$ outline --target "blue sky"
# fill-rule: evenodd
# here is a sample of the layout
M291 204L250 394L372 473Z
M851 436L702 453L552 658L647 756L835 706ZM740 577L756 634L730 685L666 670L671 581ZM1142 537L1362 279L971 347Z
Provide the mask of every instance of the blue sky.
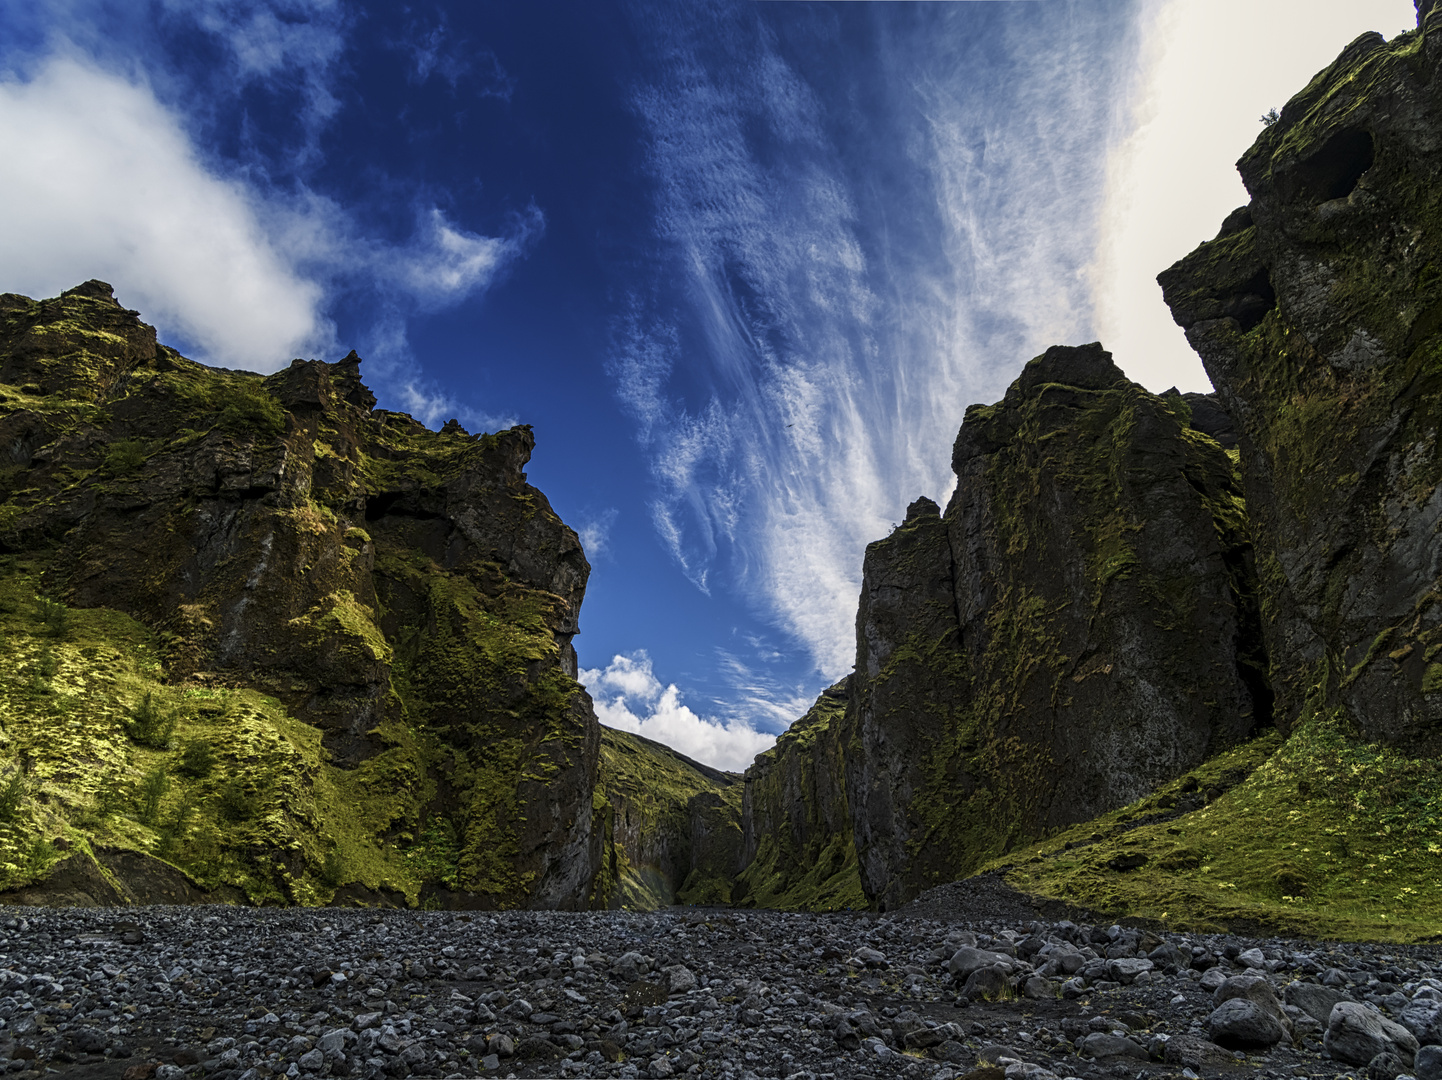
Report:
M996 399L1026 359L1052 344L1104 340L1128 372L1154 389L1207 387L1150 278L1203 239L1245 196L1230 165L1255 136L1258 121L1366 28L1393 34L1413 24L1408 0L1034 0L944 3L355 3L338 0L0 0L0 139L10 149L0 162L0 290L43 296L100 276L188 356L227 366L273 371L297 355L336 359L354 346L381 401L436 425L455 415L473 431L526 421L537 431L530 477L582 536L594 567L577 645L602 721L644 732L711 763L740 769L851 664L862 552L920 495L950 495L949 450L966 404Z

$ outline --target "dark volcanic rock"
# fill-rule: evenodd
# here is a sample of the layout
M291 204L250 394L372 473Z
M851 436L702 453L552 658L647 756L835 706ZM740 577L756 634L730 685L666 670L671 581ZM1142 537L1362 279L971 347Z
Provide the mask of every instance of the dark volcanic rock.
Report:
M699 763L662 744L631 733L603 728L599 788L605 799L606 866L602 891L608 906L652 911L678 902L728 902L739 855L740 776Z
M739 875L733 900L759 906L787 909L830 910L866 906L858 875L851 817L846 798L841 730L848 699L849 677L824 691L810 710L781 735L774 747L758 756L746 773L741 818L743 872Z
M1377 34L1362 35L1292 100L1237 164L1252 201L1229 219L1221 234L1160 275L1165 299L1203 361L1226 411L1237 421L1280 723L1285 730L1313 715L1340 709L1363 736L1428 756L1442 751L1442 607L1437 600L1442 579L1442 456L1437 449L1437 419L1442 407L1442 147L1435 134L1442 128L1442 17L1428 4L1418 5L1423 28L1387 41Z
M167 732L142 738L171 757L143 764L158 787L148 827L169 816L172 842L197 825L196 809L222 833L281 804L299 833L244 838L254 854L280 848L241 871L198 842L183 851L202 875L247 876L268 899L317 901L346 876L334 857L319 895L304 879L345 836L353 874L369 861L366 889L387 885L374 848L416 841L430 899L462 905L585 906L590 900L603 838L591 826L600 733L571 648L589 570L580 543L523 473L535 442L528 427L470 437L454 423L435 433L404 414L376 410L353 353L336 364L298 360L270 377L205 367L156 342L154 330L118 304L105 283L90 282L57 298L37 302L8 293L0 301L0 438L9 456L0 481L0 553L7 587L29 574L58 614L45 645L28 638L13 651L38 650L51 674L71 670L65 706L84 713L91 744L63 748L38 737L24 755L54 755L64 777L107 815L124 791L102 792L95 754L117 757L112 784L125 784L124 717L163 699L190 740L207 742L211 760L184 764ZM161 636L164 653L127 680L113 681L132 637L105 637L104 620L86 622L89 645L67 644L63 601L75 608L121 611ZM245 748L230 745L273 707L304 726ZM136 900L191 900L184 880L153 882L136 866ZM238 786L221 793L217 746ZM51 694L38 667L32 711ZM247 706L225 696L236 687L261 694Z
M1269 712L1247 534L1236 477L1222 448L1188 426L1182 410L1130 383L1096 345L1053 349L1030 363L999 404L969 408L953 454L958 486L944 517L930 500L917 500L896 532L868 547L857 627L858 657L847 718L848 786L863 886L886 909L906 901L926 887L956 878L1018 841L1127 803L1248 734Z

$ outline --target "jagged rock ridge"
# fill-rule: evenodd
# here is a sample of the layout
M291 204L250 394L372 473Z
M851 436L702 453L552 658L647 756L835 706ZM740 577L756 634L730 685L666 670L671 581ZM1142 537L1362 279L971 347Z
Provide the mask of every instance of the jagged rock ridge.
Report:
M1385 41L1379 34L1363 34L1288 104L1237 164L1252 201L1226 218L1219 235L1160 275L1165 297L1237 425L1261 580L1266 632L1283 729L1338 709L1357 733L1430 758L1442 751L1442 462L1437 427L1442 405L1442 94L1442 12L1420 5L1418 30Z
M969 408L952 453L958 485L944 516L929 499L914 502L902 526L867 549L857 631L857 663L846 720L847 785L863 884L869 896L890 908L931 885L951 880L1020 841L1126 804L1270 721L1244 506L1231 462L1216 441L1190 427L1180 403L1155 396L1125 378L1099 344L1075 348L1056 347L1030 362L999 404Z
M528 427L471 437L453 423L435 434L404 414L376 410L354 353L336 364L299 361L270 377L203 367L156 343L154 330L115 302L109 285L91 282L50 301L0 295L0 441L9 457L0 479L0 554L15 627L6 642L12 668L31 677L8 679L4 745L29 778L31 825L167 856L207 887L238 886L254 901L402 895L445 905L579 907L595 902L603 836L591 826L600 734L571 649L589 568L578 541L522 472L535 442ZM38 591L55 610L78 609L58 634L23 618ZM174 735L135 737L136 715L149 708L171 718ZM211 764L190 778L180 756L193 744L206 746ZM166 789L141 818L125 811L148 783ZM88 726L84 740L56 740L67 716ZM112 626L100 609L130 617Z

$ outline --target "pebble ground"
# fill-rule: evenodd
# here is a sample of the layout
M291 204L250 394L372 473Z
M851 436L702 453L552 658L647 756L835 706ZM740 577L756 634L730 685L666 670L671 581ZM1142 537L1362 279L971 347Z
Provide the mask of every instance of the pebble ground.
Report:
M15 1080L57 1076L101 1080L266 1080L273 1077L710 1077L725 1080L846 1080L879 1077L944 1080L980 1072L977 1080L1181 1076L1321 1077L1365 1075L1366 1069L1331 1059L1321 1040L1323 1025L1290 1004L1291 1040L1266 1050L1232 1051L1205 1040L1219 978L1250 970L1269 979L1281 999L1292 982L1327 985L1392 1017L1442 988L1439 949L1168 933L1041 919L1025 898L996 883L944 887L892 915L676 909L653 913L450 912L204 907L105 909L0 908L0 1066ZM970 1000L952 959L962 946L1004 953L1012 966L1012 1000Z

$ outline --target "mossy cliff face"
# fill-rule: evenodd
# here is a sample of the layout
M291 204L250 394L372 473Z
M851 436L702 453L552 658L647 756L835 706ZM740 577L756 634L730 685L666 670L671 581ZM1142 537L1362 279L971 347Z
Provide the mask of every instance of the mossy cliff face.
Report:
M843 734L847 789L863 886L871 899L888 909L930 886L955 879L1021 842L1125 804L1236 742L1269 717L1244 509L1230 459L1215 441L1190 427L1180 398L1160 399L1127 380L1099 345L1053 349L1030 363L999 404L969 409L953 450L958 486L944 517L930 500L917 500L899 529L867 549L857 629L857 662Z
M234 884L253 900L302 901L388 895L445 905L582 907L593 900L603 836L591 826L600 729L575 675L574 633L589 568L578 541L522 472L534 443L528 427L473 438L453 424L434 434L406 415L375 410L354 354L337 364L298 361L270 378L203 367L156 343L154 331L116 303L108 286L93 281L52 301L0 296L0 549L14 632L5 641L13 671L35 666L30 684L13 675L5 733L30 785L24 823L43 834L161 854L208 888ZM166 790L137 820L131 788L149 782ZM183 754L197 740L217 759L199 775ZM142 712L175 729L136 736ZM76 609L52 635L46 607Z
M637 735L603 727L597 800L605 825L605 862L597 899L609 907L649 911L678 903L729 903L739 847L740 776L698 763L661 744Z
M1442 754L1442 474L1442 140L1442 11L1432 11L1418 30L1386 41L1374 33L1360 37L1291 101L1237 164L1252 201L1229 217L1218 236L1159 276L1166 299L1237 424L1280 724L1284 730L1339 708L1356 734L1413 754Z
M846 797L841 732L848 699L849 678L824 691L810 710L779 737L775 746L758 756L745 775L741 817L743 871L739 875L732 899L741 904L787 910L836 910L868 906L858 872L851 817Z

